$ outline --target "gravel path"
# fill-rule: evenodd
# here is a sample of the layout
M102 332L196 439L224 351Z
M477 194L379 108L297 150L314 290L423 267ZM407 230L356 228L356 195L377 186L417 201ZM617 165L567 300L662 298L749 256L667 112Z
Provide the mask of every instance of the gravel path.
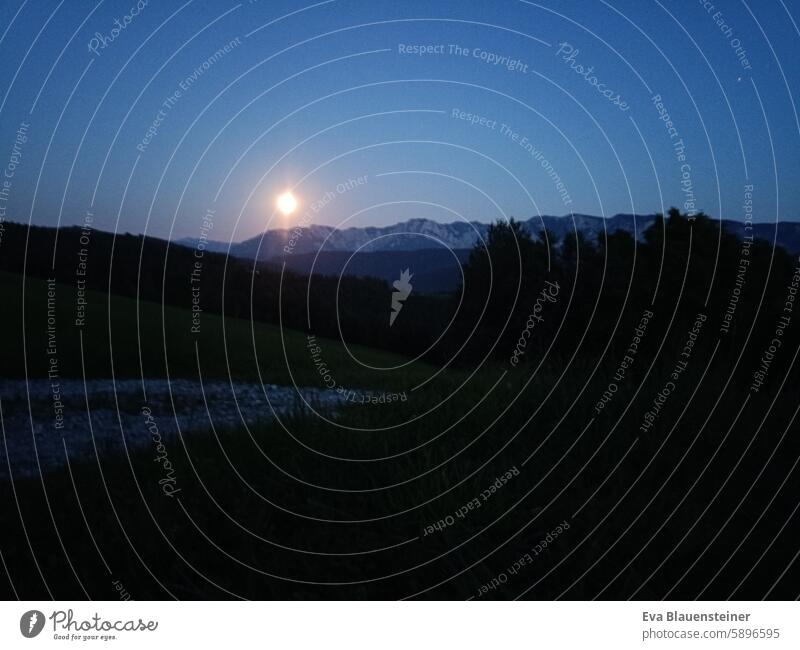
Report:
M294 387L217 381L200 383L188 380L145 379L146 401L141 380L92 380L86 382L86 391L82 380L60 379L53 383L45 380L0 380L0 404L2 408L2 429L0 433L0 480L32 476L66 464L65 445L72 463L77 458L94 458L95 444L101 455L122 451L122 435L128 448L153 446L153 421L165 445L177 440L178 426L183 435L210 430L211 422L217 431L272 420L274 410L278 415L308 410ZM333 389L301 389L303 397L318 410L331 412L344 403L343 397ZM87 410L87 400L91 411L91 428Z

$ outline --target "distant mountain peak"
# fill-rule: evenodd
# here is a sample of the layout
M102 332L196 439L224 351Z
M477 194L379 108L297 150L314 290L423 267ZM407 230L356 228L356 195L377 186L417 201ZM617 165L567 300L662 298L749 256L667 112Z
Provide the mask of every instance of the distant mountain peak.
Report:
M418 217L387 226L349 227L339 229L329 225L313 224L303 227L272 229L239 243L207 241L207 250L226 252L241 258L276 261L295 255L322 252L350 252L409 251L443 248L453 250L471 249L486 233L490 224L473 221L457 221L446 223ZM655 219L655 215L619 214L606 218L585 214L570 214L559 216L540 215L518 220L535 238L544 226L559 240L578 229L587 238L595 241L605 233L610 234L620 229L639 239ZM800 222L782 222L777 225L777 242L793 254L800 253ZM776 224L754 224L755 236L772 242ZM723 225L728 232L741 236L743 232L743 223L724 219ZM188 246L196 246L196 239L184 239L174 242Z

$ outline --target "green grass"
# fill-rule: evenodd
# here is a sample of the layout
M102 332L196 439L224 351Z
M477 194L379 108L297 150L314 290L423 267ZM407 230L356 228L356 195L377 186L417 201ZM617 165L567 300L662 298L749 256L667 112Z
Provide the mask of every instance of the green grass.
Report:
M676 394L649 435L637 434L638 422L674 365L675 347L649 365L638 361L608 407L597 417L592 407L614 374L620 355L610 354L587 387L583 385L594 366L584 353L569 367L549 358L531 380L536 357L510 372L506 363L482 369L454 399L443 400L462 378L447 372L401 404L349 406L336 414L336 423L300 417L238 429L199 433L165 441L180 491L178 500L165 495L159 482L164 474L149 440L128 457L115 452L74 459L71 468L20 481L0 501L0 550L18 592L0 581L0 597L84 599L79 582L93 598L116 598L111 579L120 580L133 598L311 598L398 598L442 582L425 596L466 598L511 566L572 513L571 529L516 575L509 574L507 589L487 597L514 597L530 586L529 598L629 598L635 592L637 598L658 599L675 585L676 573L700 558L729 558L742 535L771 502L770 514L745 542L740 562L731 563L705 597L727 598L741 577L739 566L760 565L739 595L762 597L789 565L793 553L780 526L792 519L797 499L786 481L800 452L797 437L782 434L795 424L797 369L775 403L767 392L751 398L743 410L741 394L729 391L709 410L731 370L718 359L707 371L699 361L688 369ZM109 376L111 340L116 375L138 376L140 348L148 377L164 372L164 346L171 375L197 377L190 315L185 311L92 293L84 335L88 376ZM253 380L258 359L265 381L288 383L279 328L256 324L254 355L249 322L204 315L198 339L204 378L227 376L222 326L226 325L228 358L235 376ZM368 372L353 362L339 344L323 341L323 356L342 385L403 389L431 370L416 363L401 373ZM5 374L23 375L20 277L0 276L6 314L0 358ZM73 288L57 287L58 356L62 375L80 375ZM46 285L40 281L27 282L25 329L30 363L46 361ZM472 501L513 465L521 472L485 505L434 535L423 537L423 530ZM320 386L303 333L284 331L287 353L298 384ZM709 585L708 574L692 573L671 597L690 600ZM357 356L385 366L402 361L393 355L357 348ZM797 580L788 573L771 597L795 597ZM723 502L743 503L732 523ZM141 347L136 337L136 312L146 327ZM704 372L703 393L691 395ZM628 344L628 330L620 332L618 344ZM352 582L338 587L314 583ZM109 340L108 307L113 315Z
M55 337L59 377L78 377L82 376L81 335L83 343L83 363L87 377L134 377L139 377L143 368L144 376L198 378L198 350L203 379L226 378L255 381L260 378L266 383L289 384L293 382L305 386L324 387L310 354L306 334L273 325L207 313L201 315L199 334L192 333L192 315L188 310L92 291L86 293L87 309L83 328L75 327L77 290L72 286L55 284ZM48 370L48 288L46 280L25 279L23 312L23 277L0 272L0 288L5 314L0 321L0 336L5 343L0 349L0 365L4 377L45 377ZM369 370L355 362L340 342L318 339L321 355L339 386L401 390L429 375L434 369L421 363L414 363L398 371L386 372ZM351 352L361 361L379 367L394 366L408 361L401 356L352 345Z
M115 597L79 508L79 499L89 526L114 574L138 600L165 596L130 549L133 544L145 564L173 594L181 598L230 597L212 586L216 583L247 598L397 598L446 577L476 558L465 549L452 550L453 545L479 532L513 504L543 474L537 469L524 473L492 497L492 503L421 544L356 556L346 554L407 542L478 495L522 458L537 436L525 430L506 449L524 414L514 412L491 425L504 406L497 397L482 401L486 377L437 409L444 391L457 387L448 378L415 394L407 403L388 406L349 406L336 418L342 429L318 419L288 418L282 424L268 423L242 430L219 430L165 441L176 474L179 500L165 496L159 483L164 469L153 461L154 451L149 445L135 450L130 459L101 451L102 479L94 459L73 460L70 473L65 467L47 474L45 484L67 552L94 597ZM16 495L25 506L25 521L38 557L47 557L57 566L63 554L54 536L38 479L16 482ZM30 563L11 499L0 502L0 515L12 522L7 531L6 559L27 570ZM441 559L391 581L330 587L271 579L257 570L310 582L356 581L405 570L441 555ZM451 597L466 598L497 571L488 564L477 567L445 592ZM509 554L514 557L549 530L552 521L570 514L561 504L526 535L511 542ZM58 598L83 597L70 573L61 572L55 580L47 566L48 581ZM512 533L516 517L499 521L481 547ZM357 431L361 427L383 427L404 422L425 411L432 412L424 421L385 431ZM41 585L35 579L18 586L24 596L40 593ZM452 426L474 404L480 404L467 424ZM539 505L539 495L516 511L524 516ZM372 462L351 462L332 458L385 459ZM540 466L551 464L556 451L548 451ZM229 560L215 548L215 543L239 561ZM331 523L340 520L373 520L347 524ZM170 544L180 550L183 560L170 550ZM312 518L302 521L288 511Z

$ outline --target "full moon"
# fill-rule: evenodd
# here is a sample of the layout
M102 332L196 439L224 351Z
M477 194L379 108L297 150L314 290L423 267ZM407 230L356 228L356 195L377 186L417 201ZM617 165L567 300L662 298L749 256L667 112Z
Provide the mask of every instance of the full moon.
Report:
M276 204L279 211L285 215L289 215L295 211L297 207L297 201L291 192L286 192L278 196Z

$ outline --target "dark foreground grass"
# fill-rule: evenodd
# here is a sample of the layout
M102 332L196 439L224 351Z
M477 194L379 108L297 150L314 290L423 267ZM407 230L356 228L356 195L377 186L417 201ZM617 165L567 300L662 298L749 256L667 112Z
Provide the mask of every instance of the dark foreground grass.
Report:
M155 444L126 457L72 459L72 470L18 482L2 496L2 554L14 583L1 586L5 595L26 598L116 598L115 580L135 598L368 598L430 597L629 598L760 597L775 583L771 597L794 597L799 568L786 564L798 524L791 517L796 497L790 466L799 449L788 399L758 427L766 406L758 400L728 429L739 406L726 398L704 428L707 404L674 405L676 426L658 427L648 438L631 435L631 425L613 426L638 384L627 385L602 419L588 425L588 404L574 400L577 387L560 378L561 368L542 369L525 389L529 371L507 374L489 369L451 400L442 399L460 384L446 378L393 406L351 406L338 416L336 425L300 416L248 429L213 431L163 443L173 471L167 477ZM725 377L711 370L710 385L721 385ZM546 410L536 413L544 395L553 389ZM756 570L745 575L762 553Z

